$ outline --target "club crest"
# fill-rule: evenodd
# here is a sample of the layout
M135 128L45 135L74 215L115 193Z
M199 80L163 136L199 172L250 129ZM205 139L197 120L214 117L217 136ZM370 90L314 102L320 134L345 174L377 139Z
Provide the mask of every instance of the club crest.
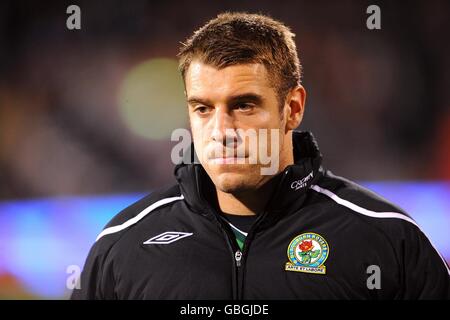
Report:
M292 271L309 273L322 274L326 274L326 268L324 264L329 254L329 247L327 242L323 237L316 233L308 232L296 236L290 243L287 250L288 261L285 266L285 271Z

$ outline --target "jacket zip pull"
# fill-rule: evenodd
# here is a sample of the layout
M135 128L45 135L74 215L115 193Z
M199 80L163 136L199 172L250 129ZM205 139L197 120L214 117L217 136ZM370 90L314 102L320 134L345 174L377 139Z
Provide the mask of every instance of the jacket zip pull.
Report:
M235 253L236 266L238 267L242 266L241 265L242 252L239 250L238 249Z

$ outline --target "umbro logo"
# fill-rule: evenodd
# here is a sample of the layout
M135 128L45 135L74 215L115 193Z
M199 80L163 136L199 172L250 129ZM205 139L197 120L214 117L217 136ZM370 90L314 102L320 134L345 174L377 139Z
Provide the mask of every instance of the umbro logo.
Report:
M172 231L168 231L153 237L144 242L143 244L169 244L186 237L193 235L193 233L180 232Z

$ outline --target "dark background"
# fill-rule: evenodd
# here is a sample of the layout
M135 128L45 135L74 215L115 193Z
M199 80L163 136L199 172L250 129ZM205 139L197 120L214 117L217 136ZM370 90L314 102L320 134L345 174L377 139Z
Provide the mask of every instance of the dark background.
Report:
M164 78L166 74L175 74L176 58L180 42L208 20L225 10L266 13L290 26L296 35L296 42L304 70L303 83L308 92L305 117L299 129L310 130L315 134L324 157L324 164L335 173L358 181L387 180L450 180L450 48L448 38L450 28L449 1L205 1L118 1L1 1L0 6L0 199L15 199L61 195L94 194L145 191L173 182L172 173L170 132L181 125L188 128L186 109L182 96L181 80L175 76ZM366 25L366 7L375 3L381 7L381 30L367 30ZM66 29L67 8L71 3L81 7L81 30ZM147 82L156 85L134 105L121 96L133 95L133 85ZM144 65L140 75L128 81L131 72ZM159 80L166 85L157 87Z

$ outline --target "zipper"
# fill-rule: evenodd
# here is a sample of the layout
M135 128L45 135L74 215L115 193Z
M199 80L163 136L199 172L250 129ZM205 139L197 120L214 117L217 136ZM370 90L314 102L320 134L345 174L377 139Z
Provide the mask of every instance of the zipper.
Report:
M227 241L226 241L228 246L231 251L234 260L233 267L233 299L239 300L243 300L244 277L245 265L245 261L249 250L250 244L258 227L267 215L270 209L267 205L266 209L259 215L251 227L244 242L243 250L241 251L236 241L234 234L229 225L221 218L219 213L214 209L210 209L221 227ZM280 183L285 180L285 175L283 175ZM268 205L270 204L274 195L271 196L273 197L269 200ZM281 191L275 190L275 194Z
M238 246L233 233L230 226L220 217L219 213L212 209L214 211L210 213L212 213L221 228L229 250L231 254L233 262L232 278L233 286L233 299L238 300L240 296L240 281L239 270L242 269L242 253Z
M236 265L237 268L241 267L242 252L239 250L238 249L235 253L235 257Z
M237 300L243 300L244 276L245 266L242 261L244 259L245 260L248 253L251 241L258 226L263 219L267 212L263 212L255 221L248 232L247 236L245 239L242 252L239 250L236 251L235 256L236 264L238 272L237 275Z
M242 300L243 298L245 259L247 255L250 245L250 243L254 235L255 231L268 212L269 211L264 211L256 220L253 225L252 225L244 242L243 250L241 251L237 243L233 232L232 231L230 226L226 222L222 220L217 212L213 212L215 215L217 221L221 227L228 247L230 249L233 259L233 299L238 300Z
M243 250L241 251L236 241L234 234L229 225L221 218L219 213L213 208L209 207L209 212L214 216L221 227L232 255L233 259L233 299L242 300L243 298L245 259L247 255L250 243L258 226L268 213L268 207L259 215L251 227L244 242ZM269 200L267 205L271 204L274 195L281 191L276 189L275 192ZM280 185L285 179L286 175L284 173L279 184Z

